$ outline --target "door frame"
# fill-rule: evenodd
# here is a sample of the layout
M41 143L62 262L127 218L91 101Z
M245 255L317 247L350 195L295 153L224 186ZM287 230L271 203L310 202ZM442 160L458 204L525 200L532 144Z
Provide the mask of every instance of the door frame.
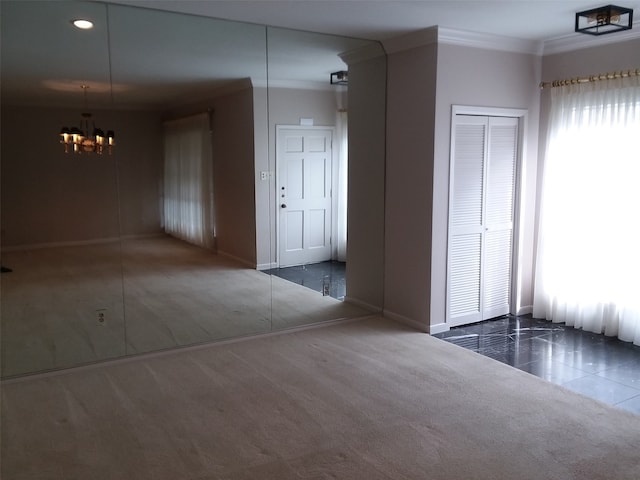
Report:
M512 252L510 298L510 314L517 314L521 303L522 279L522 256L524 235L522 231L524 224L523 220L524 216L523 208L525 204L522 200L524 152L526 152L526 133L528 126L528 109L458 105L452 105L451 120L449 160L449 185L447 233L447 244L446 249L447 255L446 266L447 264L445 306L445 321L448 327L456 326L455 322L451 322L449 315L448 295L449 289L449 248L450 236L449 232L450 210L453 200L453 157L455 150L455 125L456 115L462 115L492 117L509 117L518 119L517 155L515 169L515 177L513 207Z
M278 192L280 192L279 157L279 141L282 130L330 130L332 135L331 140L331 204L330 235L331 243L330 241L331 258L334 258L335 252L335 246L333 241L333 237L335 226L335 216L337 197L333 195L336 184L336 169L335 161L336 157L333 150L336 131L336 126L310 125L294 125L276 124L275 141L275 158L274 162L275 188L275 237L276 241L275 256L275 268L280 268L280 204Z

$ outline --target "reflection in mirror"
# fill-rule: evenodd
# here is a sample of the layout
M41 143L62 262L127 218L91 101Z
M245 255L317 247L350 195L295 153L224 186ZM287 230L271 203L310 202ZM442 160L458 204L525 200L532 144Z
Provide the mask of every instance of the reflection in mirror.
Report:
M91 154L64 154L64 146L57 142L62 126L80 126L81 112L91 112L96 125L110 130L116 121L110 113L108 26L105 6L98 3L2 1L2 39L2 200L1 232L3 273L1 279L2 376L6 377L30 372L60 368L121 356L125 353L124 318L119 236L118 195L115 156ZM95 26L89 30L79 30L70 23L77 18L90 19ZM82 85L89 86L84 97Z
M120 113L118 162L120 188L125 311L127 323L127 354L134 354L271 331L270 279L256 269L254 134L254 112L266 112L266 99L255 99L252 85L266 82L266 59L265 28L261 26L131 7L109 5L115 109Z
M341 299L353 286L375 294L364 303L381 305L381 294L359 281L340 290L344 277L321 274L319 291L285 280L285 266L307 270L323 263L344 271L344 200L346 145L347 88L328 84L331 72L348 69L338 55L369 46L370 42L96 2L34 2L2 1L2 266L11 271L2 274L2 377L6 377L85 364L106 359L282 329L364 314L369 311ZM71 126L87 108L99 126L117 132L113 155L65 154L56 136L64 124ZM306 206L312 229L295 230L295 192L303 188L326 201L324 206ZM330 244L319 257L282 259L283 239L300 242L301 235L314 246ZM366 231L367 265L378 264L383 231L377 227ZM301 138L313 156L304 167L295 156ZM95 23L93 30L76 31L70 19L88 17ZM383 199L382 183L362 197ZM287 165L278 155L288 148L294 159ZM348 274L357 279L366 270L358 266ZM383 167L383 159L365 168L375 172ZM304 180L299 174L302 167L312 174ZM86 103L80 86L89 85Z
M339 55L370 47L374 42L343 37L269 27L267 31L269 72L269 160L274 196L264 203L272 220L270 264L268 272L272 274L272 319L273 329L277 329L369 314L370 310L345 299L348 287L346 280L347 257L348 85L331 83L332 74L348 79L347 66Z

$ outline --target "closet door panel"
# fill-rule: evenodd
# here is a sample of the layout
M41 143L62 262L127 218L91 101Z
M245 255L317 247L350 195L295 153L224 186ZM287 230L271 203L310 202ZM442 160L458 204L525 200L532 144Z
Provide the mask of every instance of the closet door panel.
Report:
M488 136L488 158L485 177L486 193L484 200L485 209L484 230L484 256L482 264L482 320L489 319L509 313L510 307L513 220L517 150L517 135L518 119L503 117L490 117L489 121Z
M457 324L465 324L481 320L481 261L482 255L484 175L487 146L487 134L488 122L486 117L463 117L457 125L453 149L452 177L450 209L447 314L447 321Z
M447 322L452 326L467 324L510 313L510 305L513 235L513 219L517 156L518 118L456 115L453 134L450 194L450 207L447 292Z
M481 254L482 234L469 234L457 235L452 238L450 248L450 267L449 300L449 315L458 321L470 322L477 321L480 315L481 303L480 291L481 287Z

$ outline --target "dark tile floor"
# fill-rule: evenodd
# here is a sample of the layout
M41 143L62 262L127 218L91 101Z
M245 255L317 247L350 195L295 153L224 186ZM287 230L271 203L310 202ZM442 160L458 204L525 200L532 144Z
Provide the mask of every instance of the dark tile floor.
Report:
M454 328L449 331L434 336L471 350L608 404L640 414L640 347L609 337L580 330L560 324L534 319L530 316L506 316L492 320Z
M342 301L346 292L345 269L346 265L344 262L330 261L298 266L266 270L265 273L275 275L295 283L305 286L314 290Z

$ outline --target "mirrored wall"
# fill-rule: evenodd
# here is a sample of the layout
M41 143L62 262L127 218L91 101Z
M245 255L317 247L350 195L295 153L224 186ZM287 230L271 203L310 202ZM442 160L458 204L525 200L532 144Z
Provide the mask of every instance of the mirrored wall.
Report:
M349 298L349 275L358 284L358 266L350 268L347 237L349 149L349 87L330 84L330 73L349 68L339 55L368 48L371 42L120 5L91 2L2 2L2 89L1 346L3 378L94 363L103 360L257 334L368 314L382 302L381 293L367 299ZM57 137L63 127L79 126L81 121L116 135L112 151L75 153ZM332 276L320 274L320 289L285 273L308 270L320 263L342 268L346 291L331 297ZM190 225L174 228L175 223L194 216L204 220L205 244L191 239ZM179 157L191 156L194 148L209 161L206 165L172 164L172 151ZM95 24L91 30L76 29L70 21L86 17ZM201 126L197 142L183 126L195 120ZM368 234L372 245L382 244L382 228ZM371 253L372 265L382 258L382 251ZM303 196L313 203L295 206Z

